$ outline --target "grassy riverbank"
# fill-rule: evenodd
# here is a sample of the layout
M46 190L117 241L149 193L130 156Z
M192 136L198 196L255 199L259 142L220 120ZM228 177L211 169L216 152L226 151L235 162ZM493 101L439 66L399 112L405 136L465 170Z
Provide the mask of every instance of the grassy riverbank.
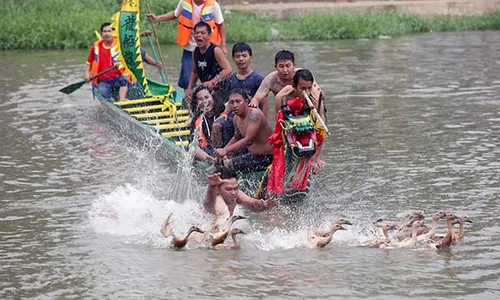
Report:
M244 41L251 42L278 40L318 40L372 38L383 35L388 36L396 36L417 33L429 32L500 29L500 12L478 16L416 16L386 12L374 13L333 13L333 12L302 16L288 16L281 19L244 12L225 13L228 42ZM7 0L7 3L0 6L0 29L0 50L19 49L63 49L88 48L95 39L94 30L98 30L100 24L105 21L119 8L120 0ZM157 29L161 43L174 43L176 34L176 22L164 22L157 25ZM178 0L150 0L154 13L160 14L175 9ZM143 29L150 27L147 21L143 18ZM147 13L145 4L142 4L143 16Z

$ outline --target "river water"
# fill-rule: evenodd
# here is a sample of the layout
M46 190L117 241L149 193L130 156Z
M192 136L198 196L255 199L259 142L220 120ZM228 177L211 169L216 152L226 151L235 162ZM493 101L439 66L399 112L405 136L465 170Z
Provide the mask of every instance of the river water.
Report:
M174 251L158 231L170 211L174 213L176 232L209 219L200 210L204 184L194 179L183 161L176 167L161 158L153 141L117 127L112 118L98 102L92 100L87 86L69 96L59 93L58 89L81 78L87 51L57 52L0 52L0 60L4 73L0 80L0 237L0 299L205 299L222 298L245 299L351 299L358 298L391 299L411 298L420 299L497 299L500 295L500 228L498 224L500 181L500 36L495 31L420 35L400 38L352 41L267 43L254 45L254 69L262 73L272 71L274 53L283 48L294 50L298 66L310 68L326 92L330 134L323 151L323 158L328 164L316 178L309 203L299 207L284 207L259 215L248 213L247 234L242 239L242 249L235 251L210 251L190 245L186 251ZM465 240L444 251L421 249L372 249L357 247L359 243L369 238L366 228L378 217L394 217L408 210L422 211L429 216L440 209L471 217L474 223L467 224ZM306 230L342 216L354 221L347 231L336 233L331 244L322 250L305 248ZM176 80L180 52L177 46L164 48L171 80ZM445 232L442 223L437 231Z

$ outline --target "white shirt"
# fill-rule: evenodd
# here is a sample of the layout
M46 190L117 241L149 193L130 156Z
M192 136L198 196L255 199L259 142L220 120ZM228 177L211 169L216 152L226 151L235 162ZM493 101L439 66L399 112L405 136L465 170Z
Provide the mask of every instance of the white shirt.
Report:
M216 24L223 24L224 20L221 9L218 3L215 1L214 8L214 19ZM204 4L198 6L193 0L193 15L194 19L193 26L197 24L200 20L200 16L202 8ZM197 45L195 41L194 34L194 29L191 33L190 39L188 43L184 48L185 50L193 52ZM183 0L180 0L178 4L177 8L174 13L174 15L177 19L181 15L182 9Z

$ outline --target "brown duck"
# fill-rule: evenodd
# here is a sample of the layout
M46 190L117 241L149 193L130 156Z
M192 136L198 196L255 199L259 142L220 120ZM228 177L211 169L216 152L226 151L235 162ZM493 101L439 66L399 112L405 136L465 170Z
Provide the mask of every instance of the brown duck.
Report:
M181 249L185 247L188 241L189 237L193 232L198 232L203 233L205 232L195 226L191 226L188 231L184 236L177 236L173 234L173 228L172 213L171 213L166 220L162 226L161 230L160 231L164 237L167 237L172 236L171 244L173 248L177 249Z

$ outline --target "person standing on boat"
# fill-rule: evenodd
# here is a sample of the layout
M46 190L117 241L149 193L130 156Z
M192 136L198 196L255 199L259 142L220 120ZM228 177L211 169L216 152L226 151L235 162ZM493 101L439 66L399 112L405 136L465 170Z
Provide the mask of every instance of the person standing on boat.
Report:
M209 213L219 216L224 216L224 219L233 215L237 204L238 204L254 212L261 212L270 209L279 205L279 201L275 199L257 199L249 196L239 189L238 181L234 172L224 172L222 173L216 173L207 177L208 187L206 195L203 204L204 210Z
M232 56L234 64L237 66L237 71L233 73L227 78L224 86L226 91L227 91L224 102L227 103L227 93L234 89L239 88L244 90L248 93L250 97L254 96L264 78L261 74L255 71L251 68L252 54L253 56L252 49L248 44L240 42L233 45L232 50ZM212 144L214 148L223 148L230 140L234 134L234 127L233 123L234 115L230 105L226 105L226 109L214 123L213 130ZM266 101L261 104L267 105L267 101Z
M192 71L193 67L192 53L197 46L194 35L194 26L201 21L208 23L212 30L212 34L209 41L220 46L224 54L227 55L225 25L223 15L219 4L214 0L180 0L176 9L162 15L157 16L153 14L148 14L147 16L151 22L157 22L178 19L177 42L183 49L181 61L181 68L178 82L178 86L183 89L187 89L189 84L190 75Z
M212 90L210 87L200 86L195 90L192 103L193 117L190 127L191 133L191 142L195 135L195 131L198 131L197 135L198 141L195 152L195 157L198 159L213 163L214 149L211 144L212 138L212 126L215 120L224 109L223 103L218 99L214 99L212 95Z
M224 89L220 86L231 73L232 69L228 60L220 47L211 42L210 43L212 33L210 25L202 21L196 24L194 28L195 39L197 46L193 53L193 68L191 73L188 87L185 91L185 95L189 102L191 101L193 89L199 79L202 85L212 87L214 90L214 97L222 97L221 92Z
M246 91L239 89L234 89L229 94L229 103L235 115L234 120L235 133L233 137L224 148L219 148L215 150L216 158L219 158L216 166L220 168L243 173L264 170L272 163L272 148L268 141L268 139L273 132L266 118L260 109L249 107L248 104L250 99Z
M111 52L111 47L114 41L114 38L112 34L113 29L110 22L106 22L100 26L101 39L95 42L88 55L84 78L88 82L92 76L109 68L115 65L114 57ZM93 86L97 87L99 94L105 98L110 99L112 98L112 91L118 88L119 101L125 101L128 89L129 81L117 68L115 68L101 75L93 80Z

